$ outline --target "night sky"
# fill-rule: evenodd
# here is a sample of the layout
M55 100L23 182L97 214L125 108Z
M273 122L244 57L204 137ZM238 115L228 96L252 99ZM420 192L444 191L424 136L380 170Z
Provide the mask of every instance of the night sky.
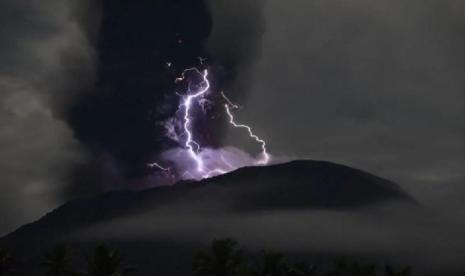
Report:
M48 0L44 1L9 0L0 2L0 155L0 233L5 233L33 220L70 199L95 195L106 190L135 187L153 171L145 165L172 145L160 123L176 112L178 99L174 91L181 88L172 81L187 67L202 66L198 57L205 57L211 70L213 91L224 91L243 106L239 118L252 124L259 135L266 138L274 155L286 159L322 159L357 167L395 181L422 203L445 219L456 222L464 221L465 142L465 4L458 0L398 0L310 1L298 0L238 1L216 0L98 1ZM228 131L218 109L213 108L208 115L221 116L199 125L198 130L204 142L213 148L239 142L247 151L254 148L235 133Z

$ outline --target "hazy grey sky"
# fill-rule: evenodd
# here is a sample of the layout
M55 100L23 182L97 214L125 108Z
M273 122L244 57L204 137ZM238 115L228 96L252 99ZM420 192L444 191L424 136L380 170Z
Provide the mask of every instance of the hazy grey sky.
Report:
M80 78L86 78L91 82L92 60L87 42L71 13L71 1L54 0L38 1L14 1L1 1L0 10L0 96L0 235L23 224L36 219L63 202L61 195L68 182L69 169L80 163L85 161L85 152L74 139L70 127L56 116L73 97L73 83Z
M331 160L363 169L396 181L426 204L448 203L454 211L458 211L465 192L465 77L465 2L456 0L393 0L316 1L298 0L285 1L269 0L265 7L266 31L263 38L261 58L255 66L246 70L249 75L248 100L239 118L253 124L257 132L268 140L272 153L292 157Z

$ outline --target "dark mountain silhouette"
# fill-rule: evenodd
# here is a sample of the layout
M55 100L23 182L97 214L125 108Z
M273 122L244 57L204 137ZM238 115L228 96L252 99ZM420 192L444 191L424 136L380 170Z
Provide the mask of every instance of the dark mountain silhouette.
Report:
M101 225L108 221L134 217L171 206L178 206L183 218L188 218L205 213L221 213L245 215L258 212L267 212L275 210L300 210L304 209L321 210L363 210L375 204L390 201L398 201L410 204L415 204L414 200L395 183L362 171L345 166L323 161L291 161L293 162L262 167L246 167L227 174L196 182L184 181L172 186L159 187L141 191L114 191L92 198L72 201L52 211L36 222L24 226L1 239L0 243L32 258L55 244L63 242L77 244L81 243L75 234L84 229L90 229L95 225ZM129 241L125 238L120 240L113 236L110 242L117 243L126 249L125 253L136 259L139 266L175 266L169 269L159 268L174 275L180 271L184 274L190 270L190 263L184 263L186 268L179 268L176 262L188 262L192 256L192 246L178 241L156 236L148 238L137 237ZM154 214L147 223L157 223L158 217ZM96 245L89 243L80 247L88 247ZM150 262L147 255L151 256Z

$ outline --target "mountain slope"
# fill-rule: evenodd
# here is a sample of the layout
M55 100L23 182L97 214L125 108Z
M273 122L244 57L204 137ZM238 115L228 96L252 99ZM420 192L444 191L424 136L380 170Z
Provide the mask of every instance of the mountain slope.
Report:
M252 214L289 210L362 210L375 204L393 200L408 203L414 203L413 199L399 188L397 184L362 171L329 162L300 160L287 163L262 167L248 167L223 175L197 182L185 181L169 187L160 187L142 191L117 191L104 194L93 198L69 202L46 215L38 221L22 227L1 239L0 243L16 249L22 254L32 255L39 254L47 247L58 242L77 243L85 236L98 232L112 242L124 242L124 247L133 252L135 244L146 246L145 251L166 247L166 239L160 238L175 232L184 235L183 231L188 232L205 229L211 235L208 239L222 235L214 231L214 225L224 223L224 219L230 217L248 217ZM180 244L174 252L183 251L187 244ZM160 259L170 254L166 250ZM139 253L125 252L131 255L137 254L141 258ZM152 241L158 241L152 246L148 246ZM171 217L175 222L166 223ZM174 237L171 242L179 243ZM166 234L159 232L166 228Z

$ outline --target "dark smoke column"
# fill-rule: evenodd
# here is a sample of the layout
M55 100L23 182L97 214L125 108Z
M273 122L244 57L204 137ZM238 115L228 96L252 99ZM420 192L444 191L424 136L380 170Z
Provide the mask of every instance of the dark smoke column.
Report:
M129 187L143 183L151 171L146 165L152 157L173 146L173 141L164 137L165 131L162 123L176 111L178 101L173 80L186 68L199 65L199 57L205 57L210 66L213 79L211 89L215 91L228 90L239 71L238 67L248 64L256 55L262 29L260 10L262 4L252 4L241 1L232 3L224 0L208 2L197 0L112 1L104 0L102 4L101 26L96 41L98 64L98 80L94 88L76 101L69 115L69 120L79 140L90 148L95 159L92 164L79 168L75 174L77 192L83 187L83 178L86 183L99 183L110 188ZM221 135L227 122L218 119L219 107L209 111L209 120L196 124L196 133L201 133L203 140L213 147L221 147ZM233 12L230 17L222 14L227 11Z

